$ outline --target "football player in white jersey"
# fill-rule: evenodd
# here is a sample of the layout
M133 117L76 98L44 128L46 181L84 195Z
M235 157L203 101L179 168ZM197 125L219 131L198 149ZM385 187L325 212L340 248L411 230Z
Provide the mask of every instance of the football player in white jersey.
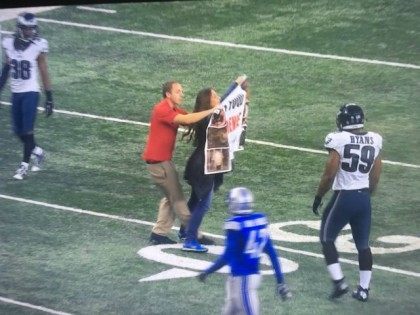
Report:
M334 193L324 211L321 223L320 240L328 271L333 281L333 290L329 298L337 298L348 292L348 286L345 281L338 259L338 253L334 243L339 233L346 224L350 224L354 241L358 252L360 282L353 294L354 298L360 301L368 301L369 288L372 271L372 255L369 245L369 238L371 223L371 209L370 196L377 186L381 171L381 161L380 152L382 148L382 138L378 133L364 131L364 114L362 108L356 104L350 103L342 106L337 113L337 126L339 131L326 135L324 147L330 152L313 204L313 212L317 215L323 197L331 187Z
M45 154L44 150L37 145L34 138L34 126L36 117L40 88L38 80L38 71L41 78L46 96L45 111L47 117L53 113L53 104L51 86L48 72L46 55L48 51L48 41L39 37L36 16L31 13L23 13L18 15L17 20L17 29L15 35L4 38L2 42L2 46L5 52L5 59L0 78L0 93L3 88L10 74L12 98L11 99L12 106L11 111L13 130L23 143L23 158L21 163L14 176L15 179L22 180L27 174L31 158L33 163L31 171L39 171L44 160Z

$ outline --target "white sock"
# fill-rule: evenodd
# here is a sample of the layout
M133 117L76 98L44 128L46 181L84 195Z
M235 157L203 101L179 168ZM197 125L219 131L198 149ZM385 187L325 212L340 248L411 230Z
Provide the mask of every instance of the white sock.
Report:
M27 168L28 170L29 164L30 163L23 162L21 162L21 166L24 166L26 170Z
M360 283L359 283L361 287L365 289L369 289L370 282L371 278L372 272L371 270L359 270Z
M38 155L42 155L43 151L43 149L38 146L34 146L36 147L32 150L32 153Z
M330 275L333 280L340 280L343 278L344 278L341 268L341 267L339 263L333 263L335 264L328 265L327 268Z

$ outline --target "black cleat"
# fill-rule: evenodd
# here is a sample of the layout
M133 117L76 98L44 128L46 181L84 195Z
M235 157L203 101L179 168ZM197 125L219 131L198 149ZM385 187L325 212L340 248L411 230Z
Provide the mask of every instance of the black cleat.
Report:
M334 287L332 292L329 297L330 299L334 299L339 298L343 295L347 293L349 290L349 288L347 284L345 283L344 278L343 279L336 281L334 281Z
M368 300L369 294L369 289L365 289L363 288L359 285L355 291L353 291L352 296L353 298L363 302L365 302Z
M160 235L152 232L150 236L149 243L153 245L168 244L177 244L177 242L173 240L166 236Z
M182 231L178 232L178 237L181 242L184 242L186 239L186 233L184 232L180 232Z

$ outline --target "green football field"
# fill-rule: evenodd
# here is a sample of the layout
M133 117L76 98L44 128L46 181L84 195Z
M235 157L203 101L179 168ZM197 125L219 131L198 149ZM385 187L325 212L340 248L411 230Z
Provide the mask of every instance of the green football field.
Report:
M56 113L47 119L39 112L36 133L37 141L48 153L45 169L19 182L12 178L21 158L21 145L11 132L9 89L2 91L0 99L0 314L219 314L224 301L225 273L215 273L203 285L194 278L223 249L223 221L228 217L223 198L228 190L239 185L249 187L255 194L257 208L267 213L271 223L271 233L281 257L293 298L283 303L275 294L274 276L265 274L259 293L262 314L420 314L420 276L420 161L420 50L419 1L377 1L369 0L335 1L245 1L214 1L162 2L94 5L95 11L69 6L38 14L41 35L49 41L48 63L53 84ZM175 78L183 84L185 95L184 107L192 111L195 95L202 87L214 87L221 95L232 80L244 73L248 75L251 88L250 116L245 150L236 153L234 171L224 176L225 180L202 224L202 231L216 238L218 243L206 254L180 252L181 242L175 246L149 246L148 240L161 196L151 182L145 165L139 157L144 147L151 107L160 99L162 83ZM373 210L371 244L374 255L374 267L369 302L363 303L353 300L349 294L334 302L327 299L331 285L317 238L320 219L312 214L311 205L326 160L323 145L325 135L335 129L335 113L344 102L362 103L367 119L366 128L381 134L384 138L383 171L378 190L372 198ZM358 282L357 254L348 229L336 240L346 278L353 288ZM178 141L174 159L181 177L187 159L194 148L190 144ZM15 20L1 21L2 37L15 30ZM189 186L183 181L184 193L189 196ZM270 273L270 265L263 265L264 273ZM170 236L176 240L176 228Z

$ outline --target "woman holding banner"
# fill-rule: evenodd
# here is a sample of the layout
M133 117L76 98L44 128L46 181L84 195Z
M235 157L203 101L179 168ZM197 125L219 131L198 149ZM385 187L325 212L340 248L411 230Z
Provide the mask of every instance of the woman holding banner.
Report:
M198 231L204 216L208 209L210 208L213 194L220 186L223 182L223 173L205 174L204 169L205 161L206 133L211 117L207 117L201 121L189 126L182 138L187 138L187 142L193 141L195 148L187 163L184 175L184 178L191 187L191 193L188 205L191 213L191 217L186 231L185 240L182 250L186 251L201 252L206 252L209 250L200 243L197 237ZM201 112L220 105L220 98L215 90L211 88L204 88L197 95L194 110L193 112ZM222 98L223 99L232 91L246 80L246 76L239 76L231 85L228 90ZM185 233L181 228L180 234ZM227 138L227 128L226 131L225 137Z

